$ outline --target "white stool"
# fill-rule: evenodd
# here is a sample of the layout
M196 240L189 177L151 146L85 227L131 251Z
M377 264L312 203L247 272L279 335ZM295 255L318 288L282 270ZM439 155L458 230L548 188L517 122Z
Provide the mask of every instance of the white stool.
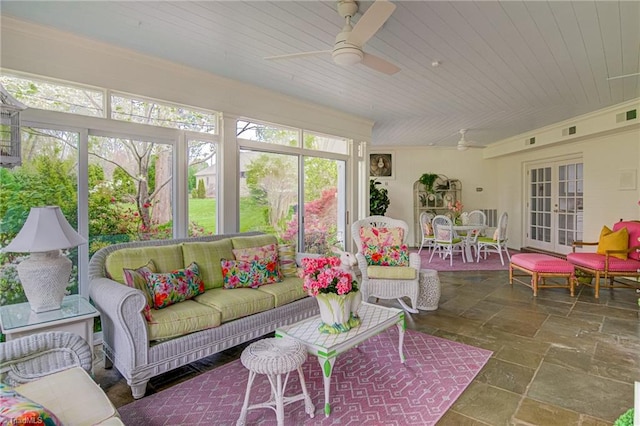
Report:
M419 296L416 304L418 309L430 311L437 309L441 293L441 288L438 273L436 270L428 269L421 269L419 275Z
M241 354L241 362L249 371L249 375L245 397L240 416L237 422L237 426L244 426L248 410L259 408L270 408L275 411L278 426L283 425L284 413L284 406L296 401L304 399L305 405L305 412L314 418L315 409L307 390L301 366L307 358L306 348L299 342L288 338L268 338L250 344ZM249 406L249 399L251 387L255 378L256 374L266 374L271 386L271 396L268 401ZM290 371L298 370L302 393L294 396L284 396L284 394ZM286 373L284 384L281 376Z

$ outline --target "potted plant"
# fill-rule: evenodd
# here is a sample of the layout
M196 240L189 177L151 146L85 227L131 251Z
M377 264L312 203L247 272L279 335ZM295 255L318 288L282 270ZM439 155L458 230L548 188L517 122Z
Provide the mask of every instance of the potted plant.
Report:
M425 188L428 193L433 193L434 189L433 186L435 182L438 177L438 174L427 173L423 173L419 179L419 182L424 185Z
M370 215L379 215L384 216L385 213L390 203L386 188L379 188L376 186L382 184L372 179L370 182Z

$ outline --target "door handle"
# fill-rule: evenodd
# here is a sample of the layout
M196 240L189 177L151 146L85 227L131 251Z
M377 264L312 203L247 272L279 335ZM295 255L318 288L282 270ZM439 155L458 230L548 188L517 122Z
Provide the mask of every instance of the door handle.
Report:
M554 213L558 213L558 209L554 209L553 211Z

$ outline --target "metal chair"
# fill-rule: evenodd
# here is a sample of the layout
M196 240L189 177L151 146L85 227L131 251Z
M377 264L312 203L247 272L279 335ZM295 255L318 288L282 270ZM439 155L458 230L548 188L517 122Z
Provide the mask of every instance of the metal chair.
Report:
M407 223L401 220L389 218L384 216L371 216L354 222L351 227L352 235L358 249L356 257L362 275L360 289L362 293L362 300L367 301L370 296L383 299L397 299L403 308L410 313L418 313L417 304L419 293L419 272L421 268L421 260L418 253L409 253L409 266L381 266L369 265L364 253L365 249L361 235L362 228L377 228L378 231L400 228L402 234L400 243L405 245L409 230ZM408 296L412 306L407 305L403 298Z

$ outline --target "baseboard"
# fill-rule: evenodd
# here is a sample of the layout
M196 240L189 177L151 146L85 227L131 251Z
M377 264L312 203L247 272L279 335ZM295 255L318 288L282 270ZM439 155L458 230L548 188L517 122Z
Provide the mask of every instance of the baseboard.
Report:
M559 258L566 259L566 255L560 253L556 253L531 247L522 247L520 250L521 253L537 253L544 254L555 257Z

